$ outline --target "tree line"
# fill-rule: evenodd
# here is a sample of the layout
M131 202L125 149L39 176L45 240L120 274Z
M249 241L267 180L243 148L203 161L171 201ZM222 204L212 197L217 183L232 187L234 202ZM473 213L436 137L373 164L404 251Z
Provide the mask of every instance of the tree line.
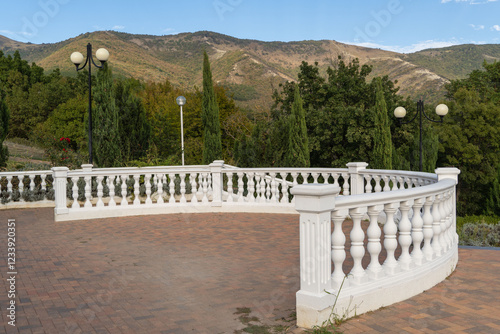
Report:
M218 159L243 167L344 167L348 161L367 161L370 168L418 170L418 123L399 125L392 112L398 106L404 106L410 116L416 112L416 102L398 94L397 82L392 82L387 76L371 77L372 67L360 64L357 58L349 61L339 58L322 74L317 64L301 63L297 81L285 83L273 90L273 106L267 111L240 109L223 86L213 85L208 57L205 52L203 62L203 85L188 90L173 86L170 82L144 82L129 78L115 78L109 65L92 77L93 109L93 135L95 162L99 167L122 166L166 165L180 164L181 156L179 107L176 103L176 96L186 96L187 102L184 108L185 164L203 164ZM450 81L447 87L447 101L450 111L442 125L424 121L424 171L432 172L436 167L455 166L461 169L458 210L461 215L486 213L499 215L500 147L500 63L485 63L482 70L472 71L466 79ZM30 65L16 52L13 56L5 56L0 50L0 143L8 137L26 138L43 146L54 165L77 167L88 159L87 129L88 88L85 70L72 77L62 76L57 69L48 74L34 63ZM6 165L7 150L0 145L0 165ZM432 114L433 106L426 105L427 114Z

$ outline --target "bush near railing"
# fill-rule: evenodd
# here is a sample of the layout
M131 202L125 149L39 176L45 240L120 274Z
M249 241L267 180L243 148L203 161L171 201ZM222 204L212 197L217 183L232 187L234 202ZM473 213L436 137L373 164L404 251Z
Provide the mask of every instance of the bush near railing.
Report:
M85 201L85 181L83 177L80 177L77 183L78 189L78 201ZM127 187L127 197L133 196L135 180L131 177L125 180ZM139 182L139 196L142 197L146 196L146 185L144 175L141 175ZM71 200L73 199L72 194L73 182L71 178L69 178L66 187L66 197ZM92 177L91 193L93 197L97 197L98 185L96 177ZM181 181L179 176L174 179L175 195L180 195ZM103 197L109 197L109 187L107 183L108 177L103 178ZM186 194L191 194L191 184L186 181L190 179L190 174L186 174L185 180L186 184ZM167 182L163 184L163 194L169 194L169 188L170 178L167 176ZM122 183L121 178L116 178L112 181L116 189L121 189ZM151 193L156 193L158 189L157 185L153 179L150 179Z
M55 193L53 187L53 178L50 171L40 171L40 173L46 175L43 179L36 171L29 174L25 172L19 172L19 175L11 175L14 173L8 173L10 176L0 175L0 204L6 204L12 202L18 202L22 201L27 202L34 202L46 200L53 201L55 197ZM36 175L32 178L30 176ZM9 177L10 179L10 185L9 182Z
M488 247L500 247L500 217L494 216L466 216L466 217L457 217L457 232L459 236L459 244L467 246Z

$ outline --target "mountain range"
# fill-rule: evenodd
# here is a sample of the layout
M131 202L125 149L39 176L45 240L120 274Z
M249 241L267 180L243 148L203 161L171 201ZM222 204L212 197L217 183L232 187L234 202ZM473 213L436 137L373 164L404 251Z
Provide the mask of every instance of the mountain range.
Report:
M43 44L21 43L0 35L0 50L9 55L19 50L23 59L41 66L47 71L57 68L65 75L75 75L75 69L70 60L71 52L78 51L85 54L87 43L92 43L94 51L101 47L106 48L111 54L109 61L115 75L134 78L146 81L169 81L173 84L185 89L202 86L202 55L205 50L210 56L212 73L214 81L226 87L239 105L256 110L267 110L272 102L272 91L283 82L297 79L300 64L305 61L311 64L317 62L321 73L325 73L329 65L334 67L339 55L347 61L358 58L361 64L373 65L372 77L388 75L391 80L396 80L401 93L416 99L422 97L428 102L436 102L444 96L444 84L450 80L464 78L473 70L480 68L484 60L491 62L500 60L500 44L477 45L467 44L435 49L429 49L409 54L405 54L341 43L332 40L285 42L270 42L242 39L207 31L160 36L131 34L112 31L101 31L85 34L57 43Z

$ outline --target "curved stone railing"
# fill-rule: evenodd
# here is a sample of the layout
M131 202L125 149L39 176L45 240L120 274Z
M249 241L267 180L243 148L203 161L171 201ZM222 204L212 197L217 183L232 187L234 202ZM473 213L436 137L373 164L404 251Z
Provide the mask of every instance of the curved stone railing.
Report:
M404 300L424 291L445 279L454 270L458 260L458 236L456 232L456 212L455 189L459 170L455 168L442 168L436 170L438 182L426 186L379 193L368 193L350 196L338 196L340 189L332 185L300 185L291 190L296 197L296 208L300 215L300 239L301 287L297 295L297 322L299 326L310 328L328 319L337 297L334 312L341 317L349 317L377 309ZM348 238L350 247L346 247Z
M211 165L131 168L95 168L84 164L80 170L70 170L65 167L55 167L50 171L18 172L0 173L0 186L3 195L16 194L15 206L31 206L25 199L37 191L43 205L49 203L55 206L55 220L60 221L124 216L192 212L259 212L300 214L300 245L301 287L297 294L297 321L299 326L310 328L321 324L329 317L337 294L338 298L334 311L340 316L349 317L400 301L422 292L445 279L454 269L458 259L455 191L459 170L454 168L439 168L435 174L427 173L367 169L367 163L349 163L346 168L241 168L225 165L223 161L215 161ZM8 203L0 206L4 208L13 207Z

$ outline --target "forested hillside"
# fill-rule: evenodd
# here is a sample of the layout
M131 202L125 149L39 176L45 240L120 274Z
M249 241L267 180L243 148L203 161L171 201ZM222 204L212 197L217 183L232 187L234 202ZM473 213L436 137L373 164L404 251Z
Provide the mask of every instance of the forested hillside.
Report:
M158 82L168 81L177 86L192 90L195 85L200 86L202 82L200 60L204 49L208 53L213 69L214 81L224 86L232 94L238 106L243 107L267 109L272 105L272 89L289 80L298 80L300 62L317 63L321 73L325 75L327 67L335 65L339 55L348 61L358 58L361 64L373 65L371 77L387 75L400 88L398 94L409 95L415 99L422 96L429 102L437 102L445 93L444 85L451 79L465 78L470 71L481 68L483 60L492 61L500 58L500 45L468 45L439 49L427 50L407 55L381 50L348 45L331 40L286 42L264 42L253 40L244 40L206 31L163 36L138 35L107 31L82 34L74 38L52 44L24 44L0 36L0 50L11 55L17 50L30 64L34 62L48 71L58 68L63 75L76 76L74 68L68 57L74 51L84 52L87 43L92 43L95 49L105 46L110 52L115 76Z

